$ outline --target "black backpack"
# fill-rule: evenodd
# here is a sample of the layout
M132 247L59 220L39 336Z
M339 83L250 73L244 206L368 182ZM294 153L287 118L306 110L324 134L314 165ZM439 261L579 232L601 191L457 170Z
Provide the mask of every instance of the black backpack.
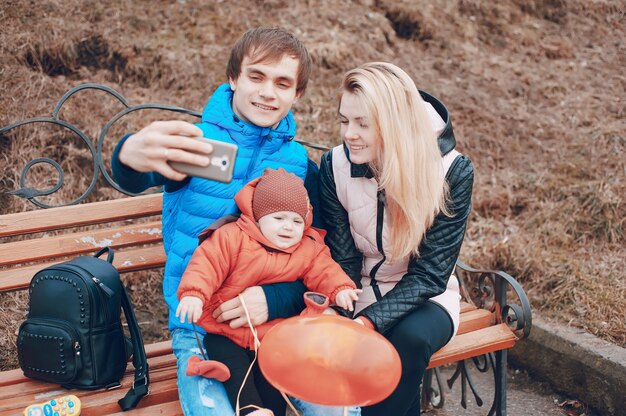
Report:
M132 353L135 370L135 379L133 385L124 398L117 402L123 410L134 408L142 397L149 393L148 366L143 342L133 309L117 270L112 264L114 254L111 248L105 247L93 256L81 256L66 262L47 267L35 274L31 281L29 289L29 310L27 319L20 325L17 342L19 363L26 377L59 384L67 388L90 389L118 387L126 369L128 359ZM121 308L123 308L131 337L127 338L124 334L120 318ZM104 252L108 252L107 261L99 258Z

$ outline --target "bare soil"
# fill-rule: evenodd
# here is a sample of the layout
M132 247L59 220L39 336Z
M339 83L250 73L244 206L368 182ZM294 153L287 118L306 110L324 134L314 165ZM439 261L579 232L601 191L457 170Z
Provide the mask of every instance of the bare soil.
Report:
M336 112L336 88L343 72L366 61L390 61L406 69L418 86L442 99L450 110L460 150L472 157L476 170L473 208L462 256L470 265L506 270L523 284L536 311L561 323L577 326L619 345L626 346L625 209L626 177L623 153L626 146L624 97L626 88L625 1L593 0L449 0L441 3L424 0L315 0L291 2L286 0L176 1L51 0L47 1L5 0L0 5L0 127L29 117L48 116L63 92L84 82L99 82L118 90L132 103L167 103L200 111L215 88L225 81L225 66L231 44L249 27L278 25L289 29L305 42L315 58L315 70L306 95L294 108L301 139L332 145L340 142ZM35 209L32 205L4 192L18 189L20 173L28 160L45 155L58 161L65 170L65 185L48 202L70 201L86 190L93 176L93 160L86 145L63 129L41 124L15 129L0 138L0 213ZM160 290L160 273L124 277L130 288L147 341L167 337L165 311ZM59 116L81 128L95 142L106 120L123 108L120 102L94 91L79 94L65 105ZM14 334L25 313L26 293L0 294L0 369L16 367ZM158 111L137 112L116 123L103 144L106 161L118 137L155 119L173 117ZM28 174L28 183L43 188L55 185L55 171L39 165ZM102 178L87 201L120 197Z

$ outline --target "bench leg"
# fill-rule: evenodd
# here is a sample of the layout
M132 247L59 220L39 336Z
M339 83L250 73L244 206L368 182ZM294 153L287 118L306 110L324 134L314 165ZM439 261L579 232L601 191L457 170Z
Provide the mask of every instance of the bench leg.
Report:
M423 379L421 397L421 411L427 410L429 405L435 408L442 408L445 402L444 391L439 368L437 366L436 368L427 370ZM433 385L433 377L435 382Z
M506 391L507 383L506 379L507 361L507 349L495 352L496 359L495 368L495 412L497 416L506 416Z

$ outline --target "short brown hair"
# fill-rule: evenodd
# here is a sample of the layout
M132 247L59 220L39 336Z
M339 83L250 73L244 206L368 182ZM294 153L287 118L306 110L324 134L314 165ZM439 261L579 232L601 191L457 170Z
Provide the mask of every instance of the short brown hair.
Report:
M296 92L299 96L303 94L306 89L311 72L312 60L304 44L289 32L281 28L274 27L272 28L259 28L251 29L244 33L240 39L234 45L228 62L226 74L229 80L235 80L241 75L241 67L243 59L247 56L253 63L264 62L278 62L285 54L299 61L297 77Z

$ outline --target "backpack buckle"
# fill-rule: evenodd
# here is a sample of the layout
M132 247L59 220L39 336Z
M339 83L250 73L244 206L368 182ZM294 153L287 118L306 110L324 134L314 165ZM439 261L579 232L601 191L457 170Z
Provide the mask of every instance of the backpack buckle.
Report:
M150 394L150 388L148 385L148 380L146 376L139 378L139 381L143 381L143 386L140 387L145 387L147 392L146 391L146 396ZM136 382L138 381L137 379L133 381L133 385L132 386L133 390L136 390Z

